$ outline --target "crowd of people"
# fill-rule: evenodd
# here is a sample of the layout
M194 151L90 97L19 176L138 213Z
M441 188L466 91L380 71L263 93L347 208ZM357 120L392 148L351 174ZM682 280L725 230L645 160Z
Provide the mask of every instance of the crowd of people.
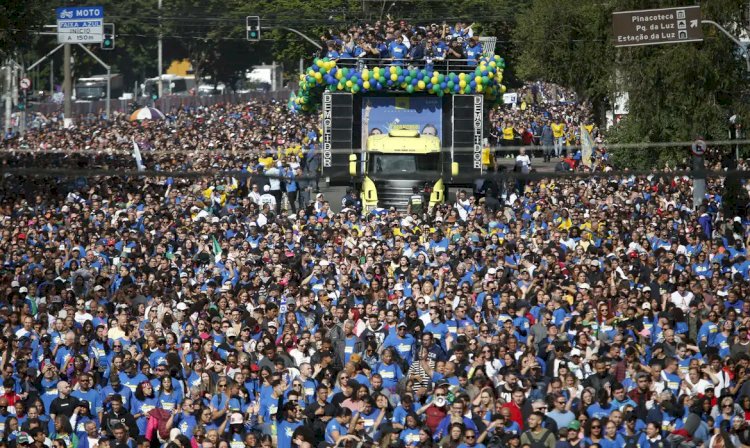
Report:
M582 169L604 171L608 164L608 155L602 134L594 121L590 105L575 101L575 94L552 84L536 82L526 84L512 95L512 99L503 106L490 113L490 143L497 148L495 154L496 162L503 158L516 157L519 147L526 147L529 153L536 156L546 162L557 161L559 166L558 171L568 171ZM584 164L582 151L583 135L584 130L588 135L592 144L592 163Z
M530 179L520 191L503 196L500 207L488 207L491 197L458 192L455 201L410 214L391 209L361 217L351 206L336 212L314 183L320 138L315 116L290 115L280 103L250 103L173 111L166 121L132 123L119 114L109 123L93 119L66 130L53 123L3 143L3 166L107 171L94 177L5 175L0 188L0 284L7 298L0 302L0 448L219 448L356 446L477 448L492 447L738 447L750 444L750 322L748 241L750 216L724 216L722 181L710 178L705 202L693 211L690 179L658 176ZM496 114L494 119L564 122L575 130L579 106L550 103ZM132 175L134 143L141 153L144 176Z
M482 56L483 48L478 36L474 35L473 24L458 21L452 26L444 22L440 24L434 23L422 26L411 24L405 20L398 21L389 19L371 24L354 25L342 31L330 30L320 37L323 48L318 56L340 61L365 61L371 65L373 61L386 60L395 65L410 64L417 66L429 65L439 68L442 61L453 60L456 65L467 67L474 67Z

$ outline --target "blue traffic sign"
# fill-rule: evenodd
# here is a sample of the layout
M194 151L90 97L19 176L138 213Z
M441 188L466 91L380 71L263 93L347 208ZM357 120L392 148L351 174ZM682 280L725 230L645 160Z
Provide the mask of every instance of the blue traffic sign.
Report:
M104 8L101 6L77 6L75 7L61 7L56 9L57 25L58 43L102 43L104 15Z

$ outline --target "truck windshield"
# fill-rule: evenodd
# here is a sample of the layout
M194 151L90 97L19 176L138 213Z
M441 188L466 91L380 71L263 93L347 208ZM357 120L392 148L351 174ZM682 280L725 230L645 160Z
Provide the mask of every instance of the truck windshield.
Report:
M410 173L439 172L439 167L440 159L439 155L434 153L428 154L395 154L369 153L370 163L370 173L375 174L406 173Z
M78 86L76 89L76 95L77 99L103 99L106 95L106 87L92 86Z

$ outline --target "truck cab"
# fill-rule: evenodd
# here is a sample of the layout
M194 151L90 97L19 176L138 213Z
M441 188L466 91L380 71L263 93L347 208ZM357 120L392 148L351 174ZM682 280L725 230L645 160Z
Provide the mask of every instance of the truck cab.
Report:
M393 128L386 134L371 135L367 139L367 148L360 153L361 159L355 154L351 154L349 160L349 170L352 177L361 179L359 186L363 209L365 213L377 208L387 208L394 207L401 211L405 211L415 186L429 199L429 206L433 207L444 202L447 194L447 189L443 179L443 156L440 139L436 135L420 134L417 126L402 125ZM452 175L457 175L458 164L452 164Z

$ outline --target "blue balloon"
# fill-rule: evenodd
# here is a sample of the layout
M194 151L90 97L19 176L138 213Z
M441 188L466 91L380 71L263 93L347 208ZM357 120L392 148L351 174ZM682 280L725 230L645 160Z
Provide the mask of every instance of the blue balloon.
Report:
M418 83L418 79L412 79L411 81L411 85L416 86Z
M313 71L317 72L318 70L319 72L319 67L315 64L314 63L311 67Z
M433 85L432 83L428 83L426 87L426 89L429 90L427 91L432 90Z
M483 70L482 72L482 76L487 76L488 74L487 70Z
M404 76L398 76L397 81L399 84L404 82Z
M447 83L445 82L441 83L440 84L440 88L444 90L447 87Z
M362 86L363 82L363 81L361 78L357 80L357 84L360 86Z
M469 85L472 89L476 87L476 82L472 80L469 84Z
M454 92L458 93L460 91L460 87L457 83L453 88Z

